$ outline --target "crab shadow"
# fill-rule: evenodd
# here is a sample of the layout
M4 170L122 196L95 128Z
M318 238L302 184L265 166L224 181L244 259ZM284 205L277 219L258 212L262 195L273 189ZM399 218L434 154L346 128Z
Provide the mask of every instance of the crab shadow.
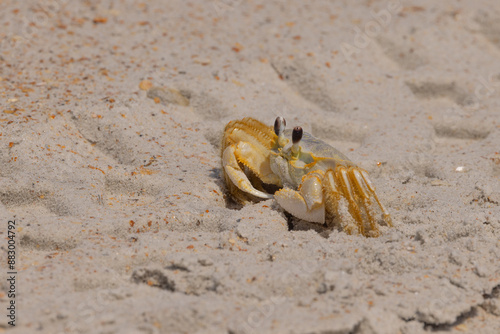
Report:
M229 192L223 179L223 175L222 168L212 168L209 173L209 177L213 179L215 183L219 188L220 193L223 194L224 204L225 208L230 210L237 211L241 210L244 206L233 199Z
M275 202L271 207L273 210L282 211L287 220L288 226L288 231L308 231L312 230L319 234L322 237L327 239L334 229L326 224L321 224L309 222L298 218L289 213L285 211Z

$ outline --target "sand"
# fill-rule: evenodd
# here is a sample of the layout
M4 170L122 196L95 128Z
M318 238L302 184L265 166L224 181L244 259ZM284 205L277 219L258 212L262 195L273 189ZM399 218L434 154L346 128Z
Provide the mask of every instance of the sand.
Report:
M500 16L498 0L430 1L257 1L235 0L186 1L79 1L59 0L29 1L0 0L0 179L1 263L7 263L7 221L16 220L16 327L9 326L7 267L2 265L0 332L30 333L500 333ZM345 153L369 173L381 199L391 213L395 226L383 229L380 238L367 238L325 228L289 217L272 199L240 208L231 201L221 177L220 140L224 126L231 120L251 116L271 125L278 114L286 118L290 127L298 125Z

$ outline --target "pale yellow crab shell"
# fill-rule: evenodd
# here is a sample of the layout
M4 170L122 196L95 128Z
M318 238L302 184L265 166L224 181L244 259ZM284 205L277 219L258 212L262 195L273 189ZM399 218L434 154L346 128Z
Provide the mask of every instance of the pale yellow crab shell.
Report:
M292 130L285 130L284 133L285 138L289 138L286 146L280 150L273 150L275 154L282 157L288 165L288 172L290 176L291 185L296 188L301 184L303 176L312 171L319 170L325 171L329 169L335 169L340 163L344 166L356 166L351 160L342 153L330 145L306 132L304 132L300 143L300 154L298 159L293 157L291 153L291 140ZM271 164L277 164L284 163L274 159L271 160Z

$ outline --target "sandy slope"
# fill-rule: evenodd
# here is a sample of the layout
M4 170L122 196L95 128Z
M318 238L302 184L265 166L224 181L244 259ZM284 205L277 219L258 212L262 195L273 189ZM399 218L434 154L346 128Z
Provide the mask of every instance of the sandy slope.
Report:
M0 0L0 217L5 238L8 220L15 219L18 227L17 327L11 333L392 333L449 332L496 333L500 331L500 22L500 6L497 0L431 1L257 1L235 0L191 1L72 1L64 0L30 1ZM270 124L278 114L335 146L369 172L396 225L376 240L323 229L288 217L271 200L240 208L229 202L220 174L219 143L222 129L229 120L251 116ZM0 330L10 330L5 315L8 285L2 278ZM7 263L6 238L1 252L1 263ZM162 89L145 90L144 79Z

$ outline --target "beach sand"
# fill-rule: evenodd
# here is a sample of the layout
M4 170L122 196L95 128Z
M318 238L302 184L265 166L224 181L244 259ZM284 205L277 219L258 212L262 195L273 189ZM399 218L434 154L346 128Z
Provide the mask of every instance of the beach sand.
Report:
M26 1L0 0L0 181L1 263L8 263L8 222L15 220L16 264L15 299L9 298L8 268L2 265L0 332L30 333L500 333L500 6L497 0L430 1L257 1L235 0L191 1L74 1L62 0ZM286 117L289 128L297 125L337 148L368 172L396 226L382 228L380 238L367 238L327 229L288 216L272 199L241 207L231 201L221 177L220 142L224 126L228 121L250 116L272 125L277 115ZM16 327L10 327L7 307L12 299L16 304Z

